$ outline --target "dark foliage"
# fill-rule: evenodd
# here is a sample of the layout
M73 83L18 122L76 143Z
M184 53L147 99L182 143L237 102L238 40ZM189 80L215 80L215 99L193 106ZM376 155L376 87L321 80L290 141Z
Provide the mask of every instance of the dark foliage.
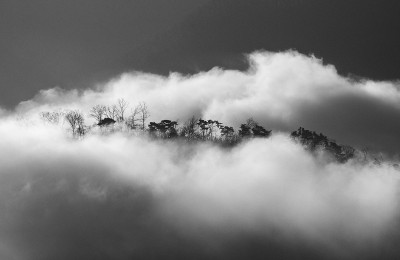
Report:
M239 136L243 138L256 137L269 137L271 134L271 130L267 130L263 127L261 126L255 121L251 118L247 120L246 124L241 124L239 132Z
M149 133L153 135L158 135L159 137L166 138L173 138L178 136L178 134L176 128L176 126L179 124L175 121L167 120L162 120L160 123L150 122L148 126L149 128Z
M307 130L301 127L298 130L291 133L291 137L298 141L309 149L309 150L314 151L318 149L321 149L330 153L334 156L336 160L343 163L354 157L355 151L354 147L342 145L337 144L334 140L331 140L326 136L321 133L318 134L314 131Z
M100 121L97 125L100 126L107 126L113 124L114 124L117 122L113 119L109 118L105 118L101 120Z
M251 130L250 126L249 126L246 124L241 124L239 132L239 136L243 138L250 137L251 135Z

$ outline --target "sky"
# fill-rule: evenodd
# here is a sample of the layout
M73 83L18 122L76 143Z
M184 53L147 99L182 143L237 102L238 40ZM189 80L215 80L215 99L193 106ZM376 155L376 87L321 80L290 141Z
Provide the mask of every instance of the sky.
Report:
M400 102L399 3L395 1L267 0L239 1L229 0L41 1L0 1L0 259L32 260L51 259L354 259L399 259L400 225L399 189L400 157ZM192 117L216 120L237 130L249 117L273 133L269 138L251 138L227 148L212 142L187 142L183 139L168 140L152 138L143 131L129 129L123 121L105 128L99 128L89 112L94 105L112 106L122 97L127 103L126 117L132 115L136 106L145 103L151 113L147 123L168 119L177 121L180 128ZM324 134L341 145L350 145L356 149L352 159L341 164L321 149L311 152L289 135L300 126ZM82 137L74 136L64 116L68 111L77 111L83 115L86 132ZM59 120L50 122L41 116L47 112L59 115Z
M30 98L39 90L58 86L68 88L81 87L87 87L98 81L107 79L122 72L136 68L135 64L127 63L126 59L140 46L144 45L157 35L163 34L176 24L181 23L187 15L202 4L201 0L184 0L162 1L155 0L113 1L102 0L98 1L64 1L60 0L52 1L41 0L37 1L6 1L0 1L0 49L1 53L0 76L1 101L2 106L14 106L19 102Z
M111 1L44 1L21 1L1 0L0 5L0 103L2 107L12 108L20 102L31 98L41 89L59 87L67 89L92 87L96 83L104 81L121 73L134 70L162 74L171 72L193 73L217 66L245 70L248 66L243 55L257 50L278 51L294 49L306 54L314 54L325 62L336 66L340 74L358 76L381 80L399 79L400 62L399 41L400 19L398 15L400 8L398 1L392 0L381 1L367 0L342 1L260 0L249 1L233 0L177 0L165 1L157 0Z

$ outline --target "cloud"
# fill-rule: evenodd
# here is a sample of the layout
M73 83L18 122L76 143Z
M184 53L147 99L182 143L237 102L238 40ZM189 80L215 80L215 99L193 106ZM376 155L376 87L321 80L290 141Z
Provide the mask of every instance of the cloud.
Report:
M0 166L0 248L4 257L19 259L72 259L100 259L157 258L167 255L174 258L221 258L230 259L247 257L262 258L267 255L285 259L289 256L348 258L359 256L376 256L384 245L388 247L387 255L398 253L390 238L392 230L398 230L398 171L386 164L379 166L351 161L346 164L338 164L311 155L285 135L277 134L268 139L257 139L245 142L232 149L226 149L206 143L198 144L157 141L128 134L90 135L81 140L73 140L63 129L43 124L30 124L9 119L0 123Z
M174 73L167 77L136 72L124 74L92 89L67 91L60 88L43 90L31 100L23 102L12 112L4 113L0 125L0 257L10 259L128 259L132 258L217 259L264 259L268 256L277 259L312 259L397 258L400 254L396 246L400 240L398 196L399 171L387 162L379 165L354 159L344 164L334 163L322 154L311 155L284 133L300 126L320 131L335 138L340 142L372 147L388 152L396 153L399 106L399 88L396 82L357 81L339 76L334 67L314 57L289 51L281 53L257 52L249 55L250 67L244 72L218 69L187 76ZM275 130L271 138L249 140L229 149L208 143L194 143L155 140L130 132L118 132L106 135L93 132L79 140L75 139L62 127L37 120L39 112L63 109L79 109L87 114L91 106L98 104L113 104L122 96L133 106L142 100L148 103L152 120L173 119L185 120L193 115L216 119L236 127L251 116L266 127Z
M130 101L131 107L142 101L146 102L150 109L152 120L170 119L184 121L193 115L220 120L225 124L237 127L248 118L252 117L266 127L278 131L292 131L300 126L321 132L340 141L360 148L365 147L394 154L399 152L397 145L400 141L397 133L400 128L400 95L398 82L377 82L366 79L356 80L340 76L332 65L324 65L321 59L300 54L294 51L288 51L280 53L254 52L248 56L250 66L247 71L226 70L218 68L192 75L182 75L174 72L167 77L137 72L126 73L108 82L91 89L80 91L76 90L68 91L57 88L40 91L31 101L23 102L15 109L22 113L30 112L36 114L38 110L58 108L79 108L86 113L96 104L114 104L119 97Z

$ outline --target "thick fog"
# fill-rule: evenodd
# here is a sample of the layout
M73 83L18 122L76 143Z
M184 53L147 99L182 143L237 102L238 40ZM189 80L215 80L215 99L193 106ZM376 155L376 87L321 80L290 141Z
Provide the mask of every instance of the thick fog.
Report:
M259 53L250 54L251 67L245 72L218 69L189 76L174 74L167 78L150 74L130 73L86 91L65 91L60 88L44 90L31 100L23 102L13 111L3 111L0 125L0 258L24 260L39 259L263 259L366 259L399 258L398 245L400 241L399 222L399 170L392 161L383 161L379 165L358 156L341 165L322 152L312 154L289 137L287 132L301 126L322 132L342 143L374 148L395 155L398 151L399 85L394 82L357 81L339 76L332 65L323 65L321 60L294 52L276 53ZM73 138L64 123L53 125L39 119L39 112L63 109L80 109L85 115L89 125L88 112L92 105L114 103L119 98L127 99L131 106L141 101L147 102L151 115L150 120L173 119L182 122L193 115L214 119L236 127L250 116L274 133L271 137L246 140L233 147L225 148L210 142L189 143L182 140L152 139L138 131L117 131L108 135L93 131L81 138Z
M96 135L88 136L81 140L74 140L61 128L38 124L29 126L21 122L3 121L0 126L1 138L0 212L2 257L18 259L69 259L73 258L108 259L128 259L132 257L226 257L231 258L237 254L243 257L272 255L278 257L314 256L351 257L368 252L379 254L382 248L388 247L386 254L397 253L390 245L394 230L398 227L398 171L387 163L380 166L354 160L344 164L333 163L322 156L313 156L285 135L277 134L268 139L255 139L227 149L207 144L191 144L150 140L146 138L120 134L108 136Z

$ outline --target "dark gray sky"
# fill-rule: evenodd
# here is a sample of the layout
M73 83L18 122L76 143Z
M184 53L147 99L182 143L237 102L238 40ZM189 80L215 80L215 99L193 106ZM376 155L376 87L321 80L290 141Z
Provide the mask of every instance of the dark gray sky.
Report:
M337 1L331 0L245 0L189 0L81 1L74 0L28 1L0 0L0 106L11 107L20 101L30 99L38 90L59 86L65 88L79 88L90 87L94 83L130 70L139 70L164 74L173 71L191 73L216 66L245 69L246 65L242 54L258 49L277 51L292 48L304 53L312 53L337 67L341 74L351 74L378 79L400 79L400 2L395 0L378 1L372 0Z
M103 0L84 1L76 0L69 1L59 0L50 1L44 0L28 1L0 0L0 7L0 103L3 107L13 105L22 100L29 99L40 89L50 88L57 85L65 88L90 86L94 81L106 79L124 71L136 68L140 69L140 64L130 63L125 63L126 56L133 54L137 47L147 43L154 36L165 32L175 24L181 23L186 15L202 4L206 0L172 0L168 1L152 0L119 0L115 1Z

